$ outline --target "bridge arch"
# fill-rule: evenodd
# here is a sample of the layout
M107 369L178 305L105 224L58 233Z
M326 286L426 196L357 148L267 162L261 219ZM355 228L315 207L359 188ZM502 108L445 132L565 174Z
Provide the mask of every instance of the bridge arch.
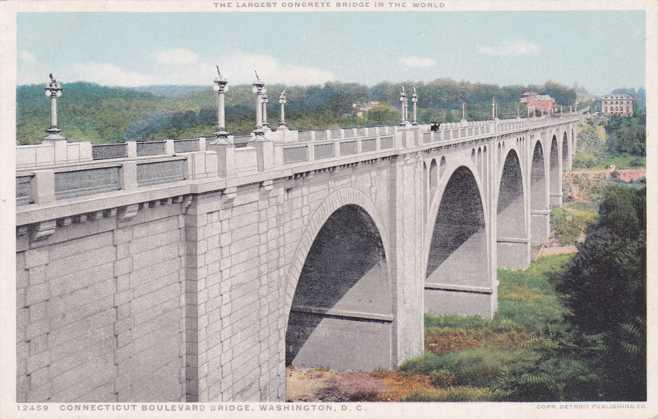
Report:
M393 305L392 278L388 264L388 236L373 203L362 193L353 189L339 191L328 197L315 212L303 234L288 274L288 285L285 308L288 318L285 330L286 363L298 367L327 367L337 370L368 370L393 367Z
M491 289L490 253L487 241L488 220L482 185L474 163L466 163L471 159L463 159L457 164L453 162L451 174L440 183L437 198L433 201L429 214L425 239L425 312L440 314L464 314L491 315L490 299Z
M429 193L430 201L434 199L439 179L438 171L438 167L436 159L432 159L430 166L429 173L429 185L430 195Z
M496 224L497 259L498 267L517 268L524 268L528 266L530 259L530 251L528 233L527 205L525 180L525 175L517 147L512 147L507 153L504 163L500 169L497 177Z
M547 241L549 234L549 219L548 190L545 157L541 139L537 139L534 145L531 160L531 176L530 196L531 218L531 245L540 245Z
M567 131L565 130L562 137L562 174L567 171L571 169L571 150L569 146Z
M562 178L561 167L562 165L560 160L561 156L560 150L560 144L557 138L559 134L554 134L551 138L550 148L549 167L550 197L550 203L551 207L560 206L562 202Z

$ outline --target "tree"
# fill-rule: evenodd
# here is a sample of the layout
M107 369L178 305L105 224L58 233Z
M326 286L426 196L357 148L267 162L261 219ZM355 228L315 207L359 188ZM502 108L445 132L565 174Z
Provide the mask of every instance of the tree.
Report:
M400 111L385 103L379 103L371 108L367 113L366 117L368 125L374 126L390 124L396 124L399 120L399 112Z
M575 103L577 96L576 91L573 89L555 82L550 81L545 83L544 87L541 89L543 93L547 94L554 98L558 105L562 105L567 106Z
M606 129L608 136L608 151L612 153L627 153L644 157L646 148L645 115L637 115L632 117L611 117L608 122Z
M580 344L595 347L597 355L591 362L602 371L603 382L601 388L603 400L646 400L646 219L645 190L619 186L613 186L605 191L599 210L599 221L589 229L586 239L564 273L557 277L557 288L570 312L569 319L580 336Z

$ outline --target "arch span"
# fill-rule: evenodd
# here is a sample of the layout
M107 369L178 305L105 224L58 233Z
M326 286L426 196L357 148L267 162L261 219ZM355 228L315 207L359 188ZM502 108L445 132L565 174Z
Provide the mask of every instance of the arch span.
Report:
M533 150L531 166L531 186L530 190L531 194L530 198L531 210L531 245L540 245L548 240L550 226L549 222L550 212L548 204L548 189L546 171L543 148L540 140L537 140Z
M391 368L393 363L393 314L392 283L387 260L384 241L376 222L367 209L354 202L338 206L324 221L312 240L297 279L286 330L286 364L298 367L327 367L337 370L370 370L378 368Z
M562 165L560 159L559 144L557 139L557 135L553 135L551 140L550 151L550 160L549 164L550 168L549 174L550 186L550 203L551 207L559 207L562 203L562 180L561 167Z
M438 167L436 159L432 159L430 166L429 174L430 202L435 197L438 181Z
M562 175L564 175L564 172L571 170L571 156L568 138L566 130L563 134L562 145Z
M529 244L526 196L520 160L516 151L512 148L508 153L501 171L498 192L496 225L497 259L498 267L515 268L526 268L530 262L530 248Z
M491 315L491 296L493 292L489 267L489 260L485 214L480 188L472 171L465 166L460 166L452 174L448 180L441 196L438 211L434 220L426 265L425 294L425 312L440 314L468 314Z

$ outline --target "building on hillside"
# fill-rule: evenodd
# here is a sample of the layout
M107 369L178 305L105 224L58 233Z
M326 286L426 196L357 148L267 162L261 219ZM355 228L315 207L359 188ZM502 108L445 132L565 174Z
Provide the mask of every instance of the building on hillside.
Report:
M613 95L606 95L601 97L601 111L604 115L627 116L633 116L633 97L627 94L615 94Z
M557 111L556 101L549 95L540 95L533 91L527 91L522 94L520 101L520 103L526 103L529 111L532 112L533 110L540 113L549 113Z

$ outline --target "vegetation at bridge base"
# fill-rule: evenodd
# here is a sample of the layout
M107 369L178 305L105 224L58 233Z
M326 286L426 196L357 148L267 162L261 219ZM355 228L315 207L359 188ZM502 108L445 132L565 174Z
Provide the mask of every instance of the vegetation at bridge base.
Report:
M606 191L599 207L599 221L589 229L587 238L566 270L555 278L556 285L569 312L567 320L572 327L579 346L590 350L593 355L590 359L594 368L601 373L600 392L604 399L619 400L646 400L646 190L612 185Z
M464 400L551 401L583 401L646 400L646 299L645 190L623 186L610 186L605 189L600 203L598 220L589 227L585 241L578 245L578 254L552 256L536 259L526 271L499 270L499 311L493 320L487 320L476 317L444 316L426 316L426 354L409 361L400 368L406 374L428 374L437 390L420 389L406 396L405 401L441 401L457 399L459 394Z
M584 240L588 226L597 221L597 211L594 203L574 202L565 204L561 207L551 208L551 230L554 240L561 246L572 246Z

